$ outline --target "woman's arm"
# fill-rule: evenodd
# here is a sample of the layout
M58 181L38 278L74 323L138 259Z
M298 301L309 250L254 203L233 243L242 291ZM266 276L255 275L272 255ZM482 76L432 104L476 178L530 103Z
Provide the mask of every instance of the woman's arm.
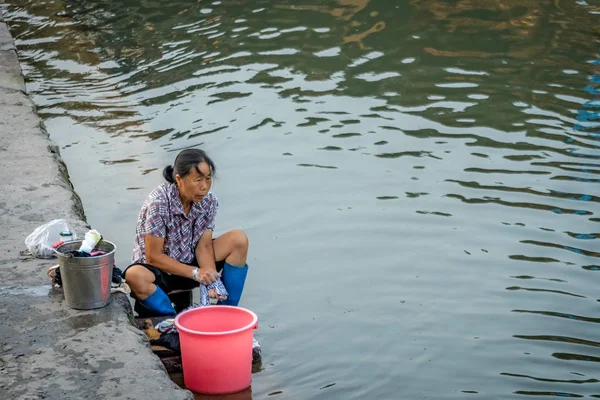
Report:
M162 251L164 244L164 238L153 236L149 234L145 234L145 245L146 261L150 264L165 272L188 278L193 279L193 267L182 263L167 255Z
M219 276L216 272L216 267L213 267L213 270L198 270L196 278L194 274L195 267L182 263L167 255L162 251L164 244L164 238L157 237L147 234L145 236L145 241L146 261L150 264L157 267L162 271L172 274L195 280L206 285L214 282ZM214 257L213 259L213 266L214 264Z
M212 230L206 230L201 236L196 247L195 252L196 258L200 267L200 270L204 272L207 271L212 271L216 273L216 267L212 236Z

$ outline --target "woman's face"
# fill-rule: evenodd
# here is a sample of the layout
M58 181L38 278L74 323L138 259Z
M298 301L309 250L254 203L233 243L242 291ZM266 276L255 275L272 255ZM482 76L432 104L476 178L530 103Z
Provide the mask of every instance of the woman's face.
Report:
M211 187L212 179L210 168L206 162L201 162L198 166L200 173L195 168L191 168L190 172L183 178L176 174L176 179L182 199L187 201L200 202L207 194Z

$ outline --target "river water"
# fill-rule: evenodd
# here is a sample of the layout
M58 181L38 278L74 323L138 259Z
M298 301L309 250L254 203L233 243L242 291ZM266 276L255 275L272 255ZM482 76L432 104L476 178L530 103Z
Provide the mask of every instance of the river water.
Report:
M377 0L300 1L27 1L11 0L3 7L17 43L30 92L53 140L58 143L91 225L116 243L119 266L129 263L138 209L149 191L161 181L161 171L181 149L195 145L209 151L219 168L213 190L221 200L216 234L239 226L251 238L250 269L243 305L260 315L257 336L264 348L263 370L253 375L252 398L321 399L495 399L528 396L600 397L599 285L600 179L600 7L599 1L415 0L400 2Z

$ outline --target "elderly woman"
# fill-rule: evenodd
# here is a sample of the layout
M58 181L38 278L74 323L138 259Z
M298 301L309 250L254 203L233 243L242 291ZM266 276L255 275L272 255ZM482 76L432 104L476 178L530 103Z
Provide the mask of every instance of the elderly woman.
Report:
M123 275L136 301L136 310L139 314L140 304L145 316L173 315L177 314L167 293L176 290L195 288L201 284L210 285L220 278L228 293L228 298L220 297L215 290L210 290L209 295L224 304L237 306L244 286L248 267L246 263L248 248L248 238L242 230L233 230L213 239L213 234L218 206L218 200L210 190L216 166L203 150L187 149L179 153L172 166L167 166L162 173L166 181L151 192L143 204L137 221L135 242L131 265L126 268Z

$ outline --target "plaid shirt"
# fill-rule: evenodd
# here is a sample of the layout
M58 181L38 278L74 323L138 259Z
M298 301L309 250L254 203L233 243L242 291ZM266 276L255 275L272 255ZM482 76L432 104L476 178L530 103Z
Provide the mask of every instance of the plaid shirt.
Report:
M136 236L132 258L132 263L146 263L145 238L146 233L156 237L165 238L163 253L183 263L190 264L195 260L195 248L202 234L207 230L213 231L215 227L215 217L218 210L218 201L215 195L210 191L201 202L193 202L189 214L185 215L176 183L163 183L151 192L142 206L136 226Z

